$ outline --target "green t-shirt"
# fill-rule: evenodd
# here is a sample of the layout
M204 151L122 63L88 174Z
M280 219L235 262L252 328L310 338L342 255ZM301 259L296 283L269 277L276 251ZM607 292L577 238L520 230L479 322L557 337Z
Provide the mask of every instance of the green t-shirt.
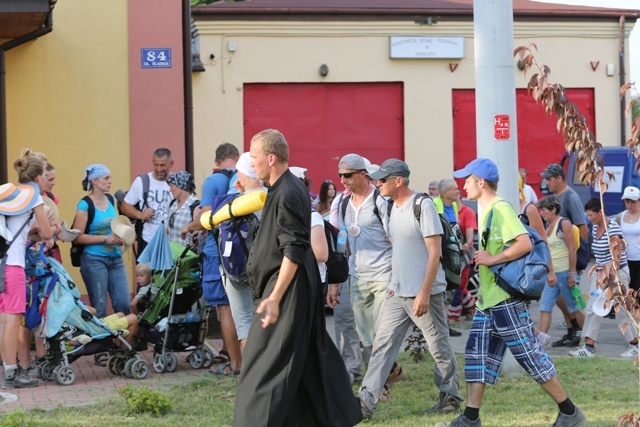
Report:
M486 230L489 213L492 209L493 211L491 226L486 248L480 248L487 250L490 255L494 255L504 250L504 247L512 244L516 237L527 232L514 209L510 204L500 197L496 197L491 203L487 209L483 210L483 217L481 218L482 230ZM477 307L482 310L490 308L510 298L509 294L502 290L496 283L494 275L487 266L480 266L480 285L478 296Z

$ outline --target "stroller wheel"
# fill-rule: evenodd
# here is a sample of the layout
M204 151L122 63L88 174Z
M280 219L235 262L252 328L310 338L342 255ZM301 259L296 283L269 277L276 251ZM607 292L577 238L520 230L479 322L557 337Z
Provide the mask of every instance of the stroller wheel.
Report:
M94 354L94 361L96 365L101 366L106 366L108 358L109 357L107 353L103 352L99 353Z
M165 359L162 354L155 354L153 360L153 366L154 370L158 373L162 373L165 371L166 367Z
M58 366L55 363L47 361L41 366L40 371L43 378L47 381L54 381L55 378L53 374L54 369Z
M214 355L212 351L209 348L205 347L202 349L204 355L203 368L207 369L213 365Z
M124 375L129 378L135 378L133 377L132 368L133 364L139 360L135 358L130 358L132 359L127 360L124 366Z
M165 355L166 363L166 368L167 372L175 372L177 369L178 361L176 355L173 353L168 353Z
M193 369L199 369L203 367L204 361L204 351L200 348L199 348L195 350L188 356L188 361L190 365Z
M149 367L147 363L143 360L135 360L131 368L132 377L138 380L146 379L149 374Z
M67 385L71 385L75 382L76 376L76 372L72 367L68 366L62 366L58 367L54 370L56 382L60 385L66 386Z
M116 371L118 376L123 376L124 374L124 370L126 362L126 359L123 357L116 357L115 367L115 371Z

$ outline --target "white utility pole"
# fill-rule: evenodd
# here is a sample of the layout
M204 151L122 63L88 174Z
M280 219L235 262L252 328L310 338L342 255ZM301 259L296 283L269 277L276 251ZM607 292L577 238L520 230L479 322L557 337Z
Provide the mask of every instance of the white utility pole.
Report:
M518 211L519 207L518 190L518 164L516 98L513 52L514 48L513 15L512 0L474 0L475 95L476 105L476 114L477 156L489 158L497 164L500 176L498 195L509 201Z

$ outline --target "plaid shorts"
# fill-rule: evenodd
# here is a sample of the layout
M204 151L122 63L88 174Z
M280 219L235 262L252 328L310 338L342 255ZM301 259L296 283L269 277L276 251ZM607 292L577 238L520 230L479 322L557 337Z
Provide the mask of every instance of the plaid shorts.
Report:
M485 310L476 309L465 351L465 376L467 382L480 383L495 385L501 370L504 355L507 346L520 365L539 383L543 383L553 378L556 374L554 363L539 343L535 335L533 325L530 319L527 302L511 299Z

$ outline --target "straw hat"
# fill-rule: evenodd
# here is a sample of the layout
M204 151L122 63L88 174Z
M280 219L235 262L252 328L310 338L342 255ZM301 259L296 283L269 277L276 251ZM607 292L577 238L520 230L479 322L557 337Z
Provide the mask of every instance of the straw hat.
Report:
M61 223L62 237L63 241L68 242L73 242L81 233L82 235L82 231L77 229L69 229L65 220Z
M130 220L127 216L121 215L117 215L111 222L111 230L114 235L119 238L123 240L124 244L124 251L128 250L130 246L132 246L136 239L136 234L133 226Z
M46 196L42 196L44 203L45 209L45 213L48 210L53 212L53 215L56 223L59 222L60 217L58 208L54 201L50 198Z
M38 199L40 191L36 184L29 182L31 183L21 184L17 186L11 183L0 185L0 215L16 216L26 212L33 208Z

